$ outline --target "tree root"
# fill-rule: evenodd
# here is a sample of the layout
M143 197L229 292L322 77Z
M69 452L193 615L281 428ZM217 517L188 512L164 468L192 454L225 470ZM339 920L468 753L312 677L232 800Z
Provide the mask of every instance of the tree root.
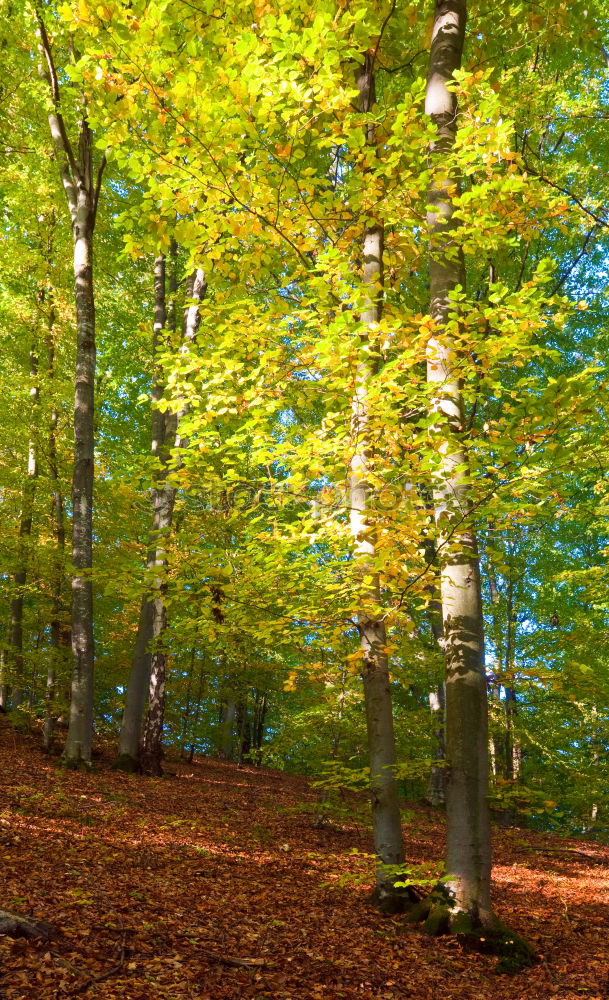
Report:
M112 769L122 771L126 773L137 774L142 774L142 769L140 761L128 754L122 754L112 763Z
M369 901L379 909L384 915L409 914L420 901L420 896L413 887L398 887L387 884L381 886L377 885L369 897Z
M52 936L53 928L44 922L31 920L1 909L0 910L0 935L4 935L15 938L19 937L23 937L30 940L40 938L47 940Z
M440 887L411 908L407 918L409 922L422 924L423 931L433 936L449 934L455 935L464 949L498 956L497 971L512 974L532 966L538 961L538 957L527 941L504 924L496 917L484 922L478 917L461 911L454 911L450 897L444 888Z

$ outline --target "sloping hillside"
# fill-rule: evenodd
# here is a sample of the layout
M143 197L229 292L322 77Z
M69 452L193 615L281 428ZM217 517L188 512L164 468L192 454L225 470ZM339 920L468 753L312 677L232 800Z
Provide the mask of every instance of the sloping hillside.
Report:
M94 774L66 772L2 723L0 730L0 853L3 873L1 906L51 922L58 932L48 943L0 938L1 997L46 1000L68 996L160 1000L267 998L275 1000L394 1000L401 998L461 1000L536 1000L547 997L600 999L608 996L609 948L608 928L609 848L517 831L495 832L495 900L502 917L531 941L542 956L538 966L513 978L496 972L496 959L464 952L454 938L432 940L406 927L402 918L383 918L367 902L367 885L340 882L344 874L366 870L371 862L351 852L370 852L367 830L355 824L315 829L311 814L301 808L316 799L306 781L274 772L204 760L192 765L170 765L176 777L145 780L111 771L101 763ZM417 807L404 830L408 855L416 864L441 858L444 827L435 813Z

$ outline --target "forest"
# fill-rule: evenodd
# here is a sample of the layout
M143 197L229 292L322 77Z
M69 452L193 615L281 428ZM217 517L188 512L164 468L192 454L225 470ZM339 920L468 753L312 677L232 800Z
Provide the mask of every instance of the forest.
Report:
M609 516L607 372L609 285L609 11L601 0L289 0L0 0L0 213L0 382L6 420L0 423L0 711L1 997L304 998L480 997L609 997L606 901L609 884Z

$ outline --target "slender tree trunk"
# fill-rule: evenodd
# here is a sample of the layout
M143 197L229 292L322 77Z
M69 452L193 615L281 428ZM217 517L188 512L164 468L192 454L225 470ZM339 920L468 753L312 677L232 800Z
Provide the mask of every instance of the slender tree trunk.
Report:
M148 703L148 708L141 745L141 761L143 774L158 775L162 773L161 765L167 662L166 634L167 626L166 590L167 552L165 546L172 523L176 492L175 488L167 483L166 476L168 469L167 465L163 482L155 489L153 498L154 508L153 532L156 548L154 565L157 575L153 585L152 616L152 649ZM205 274L198 268L190 277L188 287L188 303L184 313L183 350L187 351L194 342L198 325L199 305L206 291ZM186 444L179 432L182 413L168 415L165 425L165 443L173 440L177 450Z
M152 653L151 646L153 631L153 606L146 592L141 599L138 629L130 674L127 686L125 705L120 733L118 766L128 770L140 770L139 756L143 714L149 689ZM160 463L152 498L153 518L157 510L155 499L158 487L163 484L167 476L169 456L165 448L165 436L166 415L156 407L164 392L164 378L158 367L157 356L168 320L168 311L166 307L166 268L165 257L161 254L156 259L154 265L154 306L153 355L155 367L152 394L152 430L151 453ZM172 263L170 280L169 330L175 332L175 300L177 288L175 255L177 250L172 243ZM154 544L147 554L147 571L152 572L156 562L156 547Z
M93 243L94 209L88 184L78 194L77 209L74 221L74 265L77 329L76 383L74 421L74 462L72 496L72 559L74 570L72 581L72 643L73 665L69 725L64 754L65 762L72 765L89 764L91 760L93 731L94 663L92 559L93 527L94 436L94 392L96 357L94 288L93 283ZM86 122L81 125L80 148L84 162L90 164L91 133Z
M153 584L155 594L151 603L151 633L152 649L148 698L148 708L141 746L141 765L143 773L157 776L162 774L162 742L164 715L167 656L165 637L167 622L167 614L165 598L167 586L166 575L167 562L166 539L171 526L175 501L175 489L165 483L164 487L155 490L154 535L156 540L155 559L155 569L158 575Z
M237 760L239 765L242 765L244 758L249 754L251 747L251 728L248 710L248 693L246 692L245 696L238 701L237 706L237 710L236 715L239 740Z
M435 807L444 807L446 800L446 755L445 732L445 685L443 681L429 695L429 702L432 719L432 730L434 739L433 750L433 757L429 777L427 797L430 804Z
M267 694L263 693L259 701L256 723L255 734L255 744L257 751L262 748L264 741L265 725L269 704L269 700Z
M57 670L66 664L71 647L71 630L66 621L67 610L64 598L65 553L66 543L64 502L59 475L57 448L58 411L54 404L51 411L48 438L48 452L49 474L52 486L53 500L53 516L55 540L52 575L51 642L51 654L48 662L45 698L45 719L43 727L43 747L49 753L53 748L55 713L54 705L56 694ZM47 342L48 360L48 380L51 393L55 374L55 341L54 337L55 311L52 305L49 317Z
M501 740L496 731L496 723L502 712L501 691L501 680L503 669L503 623L500 611L501 597L493 567L489 564L487 573L490 592L492 613L492 637L494 648L494 676L489 690L491 716L493 723L493 730L489 739L489 754L490 774L495 778L499 775L502 769L503 749L501 745Z
M373 372L369 363L365 360L358 367L355 393L352 402L352 436L354 441L350 483L350 526L356 560L361 578L367 581L361 590L361 609L358 616L369 755L374 847L379 862L374 897L379 906L387 912L403 909L404 893L394 887L395 877L385 866L401 866L404 861L401 821L395 772L396 759L386 631L382 610L379 575L373 567L376 553L374 531L369 512L369 473L372 451L368 427L369 419L368 384ZM359 318L368 330L380 321L382 309L383 259L384 236L382 223L376 222L367 226L363 235L363 279L367 300ZM360 111L369 112L375 103L374 56L369 51L357 75ZM374 125L366 127L366 144L375 145Z
M445 807L447 774L446 763L445 718L446 698L445 681L443 679L429 695L429 703L432 720L432 760L428 782L427 799L433 807L441 808ZM443 651L443 629L442 606L436 595L437 578L429 588L431 597L427 612L431 633L438 648ZM424 543L427 564L430 566L437 561L437 552L432 538L426 538ZM434 509L430 503L430 509Z
M10 695L10 686L7 680L7 668L6 663L7 659L6 648L4 645L0 650L0 711L4 712L8 711Z
M205 674L205 660L201 658L197 691L195 713L192 725L190 750L188 759L190 764L193 762L195 749L195 742L201 710L201 706Z
M490 899L491 846L488 804L488 750L487 699L479 561L474 531L468 526L471 498L464 433L464 408L456 345L448 327L451 310L450 293L459 286L465 288L465 267L462 251L455 238L458 223L454 216L454 199L459 182L447 162L455 140L457 125L457 103L448 87L460 66L465 35L466 0L436 0L425 108L437 131L429 152L432 178L428 199L430 243L430 311L435 325L428 347L428 380L432 389L432 407L437 417L435 433L440 439L440 461L434 493L441 579L446 675L447 828L446 868L448 875L447 887L453 915L464 915L474 925L494 923Z
M22 489L18 544L18 565L13 577L14 594L11 601L9 637L10 657L13 673L12 708L17 709L22 704L24 696L23 620L24 600L30 556L31 538L33 518L33 509L38 473L38 463L36 439L37 431L37 412L39 408L40 392L38 377L38 356L37 343L33 342L29 352L30 396L31 405L27 468L25 480Z
M517 710L516 693L514 685L514 648L516 636L516 615L514 607L514 584L511 571L508 585L506 615L506 639L504 689L505 693L505 730L504 763L504 776L507 781L514 781L517 775L517 751L514 733L514 722Z
M192 688L193 684L196 649L193 645L191 651L188 674L186 697L186 703L182 714L182 718L180 738L180 757L183 758L186 747L186 740L188 731L191 712L192 698Z
M220 720L219 743L219 755L223 760L230 761L234 760L234 732L237 709L235 701L228 697L222 704Z
M72 224L77 338L74 422L74 460L72 490L72 654L73 658L69 725L63 760L70 766L90 766L93 734L94 656L92 559L93 533L94 431L94 395L96 354L95 331L95 305L93 275L93 237L101 183L106 160L102 157L95 177L93 166L93 137L89 126L84 96L81 100L77 146L72 145L63 115L59 79L41 5L35 4L40 50L43 61L39 73L48 85L51 103L48 120Z

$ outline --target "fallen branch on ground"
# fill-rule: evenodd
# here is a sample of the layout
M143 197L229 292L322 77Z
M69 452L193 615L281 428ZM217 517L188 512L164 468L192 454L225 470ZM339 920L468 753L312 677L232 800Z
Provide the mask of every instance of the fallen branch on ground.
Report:
M0 909L0 935L6 935L14 938L21 937L31 940L39 938L47 940L51 937L53 930L51 926L43 922L30 919Z

